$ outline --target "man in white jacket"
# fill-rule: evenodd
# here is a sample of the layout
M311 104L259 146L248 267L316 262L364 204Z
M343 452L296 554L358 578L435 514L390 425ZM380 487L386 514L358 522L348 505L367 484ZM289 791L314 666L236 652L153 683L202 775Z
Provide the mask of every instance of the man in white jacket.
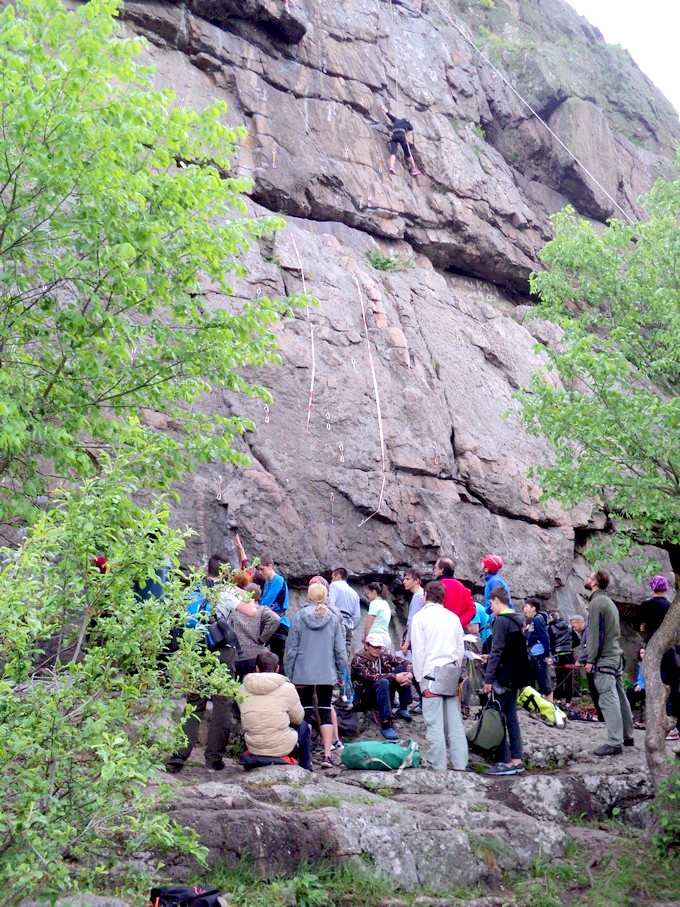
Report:
M459 617L443 607L445 589L440 581L427 583L424 591L425 603L422 609L414 616L411 629L411 641L413 672L423 691L422 708L428 746L428 763L430 770L445 771L447 767L446 744L448 740L450 758L453 770L465 771L468 761L468 751L457 691L452 690L450 695L440 695L429 690L430 682L435 676L435 669L454 664L461 668L464 650L463 631Z

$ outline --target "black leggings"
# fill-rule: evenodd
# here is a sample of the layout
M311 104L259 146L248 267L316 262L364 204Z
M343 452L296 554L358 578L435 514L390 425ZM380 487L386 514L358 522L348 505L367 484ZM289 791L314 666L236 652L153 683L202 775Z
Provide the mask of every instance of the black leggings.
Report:
M333 685L306 685L297 687L301 703L305 711L305 719L311 726L314 709L314 695L316 691L320 726L327 725L332 725L331 708Z
M406 158L411 158L412 156L411 150L405 134L404 132L397 132L392 134L391 138L388 144L389 146L389 151L391 155L396 155L399 145L401 147Z

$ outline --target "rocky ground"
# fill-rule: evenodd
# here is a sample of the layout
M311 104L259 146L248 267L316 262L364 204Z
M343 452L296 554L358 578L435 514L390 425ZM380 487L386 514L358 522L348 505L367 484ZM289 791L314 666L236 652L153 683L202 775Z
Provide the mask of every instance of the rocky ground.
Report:
M635 745L618 757L598 759L591 751L606 740L604 725L573 721L562 731L520 714L528 771L520 777L492 778L483 775L482 760L475 756L468 772L433 773L424 768L396 772L352 771L341 767L323 771L317 764L312 775L296 767L268 767L245 773L236 760L228 760L223 772L208 772L203 765L203 752L197 749L181 775L164 777L174 788L174 818L196 829L210 852L210 864L236 864L244 855L265 874L294 870L303 862L358 860L371 865L376 872L392 880L396 889L442 891L460 887L493 886L504 873L525 871L538 859L550 860L562 857L573 836L572 820L611 818L613 812L621 821L641 826L651 793L644 763L644 731L635 731ZM409 724L402 721L396 726L403 736L425 743L422 717ZM169 862L169 872L177 879L191 871L180 856ZM360 733L360 739L379 739L379 730L369 721Z

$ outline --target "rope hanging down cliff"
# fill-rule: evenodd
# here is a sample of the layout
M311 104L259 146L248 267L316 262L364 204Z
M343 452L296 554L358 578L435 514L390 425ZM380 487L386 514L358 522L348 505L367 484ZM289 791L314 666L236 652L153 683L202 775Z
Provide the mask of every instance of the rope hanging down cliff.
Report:
M629 215L581 161L560 138L549 125L506 77L489 59L456 22L452 15L436 0L430 0L433 4L463 38L503 82L566 152L612 203L629 223L634 223L634 219ZM394 15L393 0L389 0L393 17Z

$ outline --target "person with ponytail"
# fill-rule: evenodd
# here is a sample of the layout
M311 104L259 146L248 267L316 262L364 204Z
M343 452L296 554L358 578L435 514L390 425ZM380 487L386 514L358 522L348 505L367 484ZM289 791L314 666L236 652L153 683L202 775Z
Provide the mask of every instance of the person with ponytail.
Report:
M297 688L305 713L305 720L311 725L314 709L314 697L316 693L318 707L320 731L324 752L321 768L332 768L334 764L332 754L334 733L331 709L332 692L336 683L343 681L347 663L344 630L339 619L327 606L327 591L322 583L312 583L307 592L308 600L294 616L286 642L284 658L285 674Z

